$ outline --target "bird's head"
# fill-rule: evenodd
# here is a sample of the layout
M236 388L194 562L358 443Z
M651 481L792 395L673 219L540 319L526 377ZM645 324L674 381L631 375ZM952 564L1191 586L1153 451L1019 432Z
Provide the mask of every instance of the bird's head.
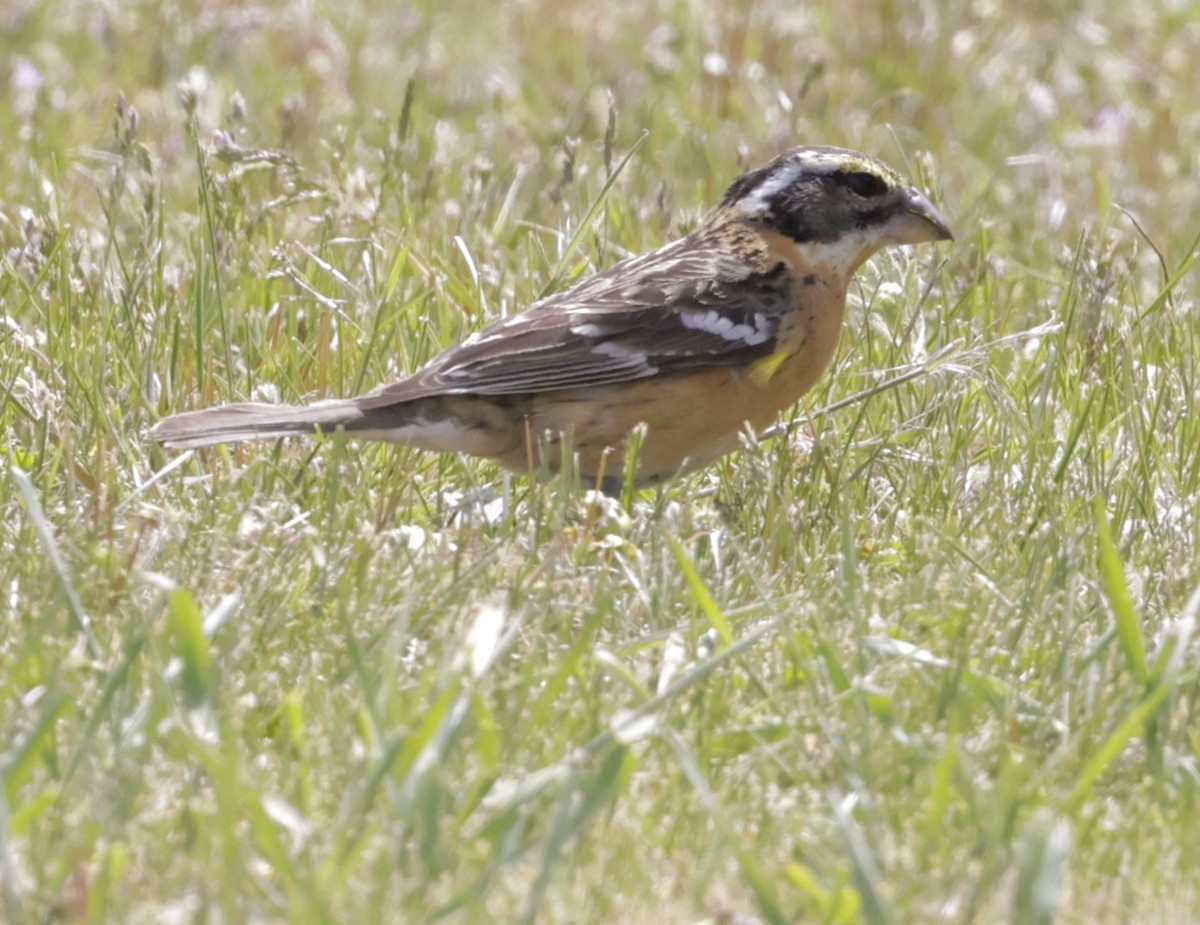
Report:
M801 146L785 152L760 169L746 173L730 184L719 209L766 231L777 232L804 248L810 248L849 274L880 247L953 239L946 220L923 193L884 163L856 151L828 146Z

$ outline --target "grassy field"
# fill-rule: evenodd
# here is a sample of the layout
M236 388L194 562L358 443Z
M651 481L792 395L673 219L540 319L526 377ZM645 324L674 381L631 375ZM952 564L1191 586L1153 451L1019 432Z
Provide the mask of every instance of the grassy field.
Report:
M429 4L7 1L0 15L0 921L16 922L1184 923L1200 910L1200 675L1194 629L1200 605L1200 325L1196 261L1200 221L1200 10L1189 4L1043 4L861 2L823 11L785 0L592 4L561 0ZM922 180L957 229L955 244L880 255L861 272L835 369L769 440L660 490L603 502L566 480L535 485L483 463L338 440L262 444L177 456L149 445L144 433L163 414L232 399L341 397L395 378L499 314L693 227L738 172L802 141L857 146Z

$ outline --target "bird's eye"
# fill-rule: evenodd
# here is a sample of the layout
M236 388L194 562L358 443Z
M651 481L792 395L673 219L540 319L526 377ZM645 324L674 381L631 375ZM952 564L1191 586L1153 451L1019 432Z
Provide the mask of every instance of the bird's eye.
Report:
M878 175L867 172L849 172L842 175L842 182L852 193L865 198L872 198L883 194L887 189L887 184Z

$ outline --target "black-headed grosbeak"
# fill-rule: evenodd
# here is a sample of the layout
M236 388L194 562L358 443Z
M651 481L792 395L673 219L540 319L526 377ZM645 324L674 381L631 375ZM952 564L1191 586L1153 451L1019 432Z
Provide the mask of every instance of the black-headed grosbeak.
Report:
M849 281L864 261L881 247L951 239L946 220L922 193L883 163L850 149L805 146L792 149L734 181L715 210L695 231L648 254L625 260L472 335L406 379L358 397L294 406L253 403L236 404L170 416L153 428L152 437L167 447L182 448L341 429L348 435L489 458L512 470L556 469L562 455L555 443L568 435L584 484L597 479L607 491L619 486L625 443L636 426L645 425L636 462L636 483L651 484L705 465L737 447L742 428L764 429L812 386L831 360L843 321Z

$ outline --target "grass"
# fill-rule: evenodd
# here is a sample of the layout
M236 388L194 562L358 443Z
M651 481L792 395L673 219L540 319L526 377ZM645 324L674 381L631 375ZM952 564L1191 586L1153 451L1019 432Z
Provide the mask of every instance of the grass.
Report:
M0 12L0 326L0 917L7 921L568 922L1186 922L1199 907L1196 620L1200 605L1200 316L1197 312L1197 13L1187 5L1146 10L1103 0L1053 13L1038 5L850 5L826 12L786 3L420 5L316 2L274 5L13 3ZM738 171L802 140L856 145L925 180L957 228L955 245L879 256L862 271L836 368L769 440L656 492L599 502L566 480L534 485L482 463L338 441L257 445L175 457L143 437L162 414L234 398L342 396L398 376L485 322L573 278L686 232Z

